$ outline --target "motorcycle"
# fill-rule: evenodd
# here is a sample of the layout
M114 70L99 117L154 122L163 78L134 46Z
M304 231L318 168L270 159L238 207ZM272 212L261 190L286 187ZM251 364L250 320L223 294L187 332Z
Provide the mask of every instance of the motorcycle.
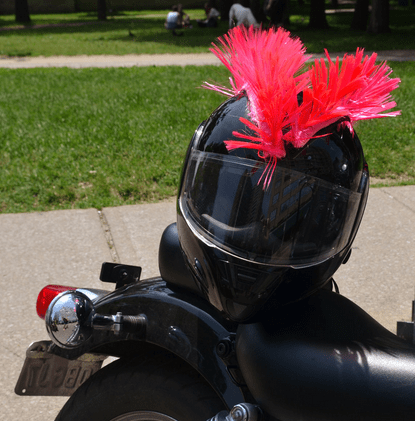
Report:
M57 421L263 421L407 421L415 419L415 363L414 322L399 323L397 336L390 332L354 303L340 294L331 275L348 259L368 195L368 172L358 138L352 130L350 120L340 119L318 131L309 143L287 150L287 164L263 163L267 150L249 155L234 139L235 156L228 153L223 143L239 129L249 139L245 126L254 130L258 127L248 121L249 95L241 91L223 104L196 131L189 147L179 188L178 219L164 230L159 247L159 277L141 280L141 267L106 262L102 265L100 281L116 284L114 292L49 285L40 292L37 303L38 315L45 320L50 341L35 342L29 348L15 391L19 395L71 396L57 417ZM312 101L310 94L298 99L294 89L290 111L303 101ZM282 34L281 48L288 48L288 57L298 41L290 41ZM235 28L233 35L248 38L243 28ZM103 362L109 356L119 358L101 369ZM283 289L284 301L277 297L276 289ZM283 120L284 135L290 134ZM255 144L250 149L259 148L257 136Z
M39 316L45 319L48 332L52 340L36 342L30 346L15 391L21 396L71 396L56 420L154 420L159 421L207 419L240 421L264 419L275 420L413 420L415 412L414 383L415 347L413 343L413 322L398 322L398 335L392 334L351 301L334 291L325 289L291 306L289 311L255 323L238 324L221 317L201 296L181 254L176 223L165 228L160 244L159 255L160 277L140 281L140 267L111 263L103 263L100 280L115 284L115 291L76 289L53 285L47 286L38 294L37 309ZM102 362L110 355L119 359L101 369ZM276 326L272 321L281 316L285 320Z

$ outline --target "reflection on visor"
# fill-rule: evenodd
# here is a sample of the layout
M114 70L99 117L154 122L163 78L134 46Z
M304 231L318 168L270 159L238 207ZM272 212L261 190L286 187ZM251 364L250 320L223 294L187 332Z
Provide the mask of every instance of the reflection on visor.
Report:
M195 232L215 245L241 258L272 265L295 266L306 266L326 260L343 249L349 241L360 202L361 194L339 187L317 178L285 168L276 168L269 186L265 191L259 182L267 164L235 157L197 151L193 151L190 159L180 204L184 217Z

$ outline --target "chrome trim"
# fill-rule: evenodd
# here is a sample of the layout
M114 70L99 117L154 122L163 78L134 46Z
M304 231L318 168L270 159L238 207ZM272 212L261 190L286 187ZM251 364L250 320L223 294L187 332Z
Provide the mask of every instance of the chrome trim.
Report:
M71 349L80 345L88 339L92 333L92 318L95 312L92 300L85 294L79 290L70 290L62 293L56 296L49 306L45 318L46 326L49 336L55 344L62 348Z

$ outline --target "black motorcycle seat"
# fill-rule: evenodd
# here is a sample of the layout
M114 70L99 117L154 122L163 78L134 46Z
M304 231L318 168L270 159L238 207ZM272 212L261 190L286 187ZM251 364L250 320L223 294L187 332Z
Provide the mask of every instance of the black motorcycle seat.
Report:
M383 327L359 307L342 295L322 290L312 296L272 313L268 313L264 321L239 326L237 331L236 350L239 365L248 387L256 401L266 412L280 421L415 421L415 346L404 341Z
M176 223L173 223L165 228L160 242L158 258L160 274L163 280L170 286L174 288L176 286L198 294L203 295L194 280L192 275L185 262L179 241L177 227Z

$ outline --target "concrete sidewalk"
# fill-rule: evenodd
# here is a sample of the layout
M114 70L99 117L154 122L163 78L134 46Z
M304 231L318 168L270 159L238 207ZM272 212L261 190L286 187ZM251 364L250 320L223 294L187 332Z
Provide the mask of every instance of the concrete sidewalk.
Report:
M211 53L200 54L176 54L134 55L134 54L118 56L119 55L105 55L89 56L85 55L73 56L30 57L0 58L0 68L25 68L48 67L58 67L81 68L93 67L102 68L108 67L159 66L178 65L182 66L191 65L219 65L220 61ZM378 61L415 61L415 50L391 50L378 52ZM333 60L338 56L342 59L344 52L330 54ZM323 54L314 54L313 58L325 57ZM373 53L367 50L366 54L370 55Z
M112 289L112 285L101 283L98 278L102 262L116 259L123 263L143 266L143 279L158 274L157 256L158 244L164 227L175 220L175 201L168 201L163 203L106 208L101 213L94 209L54 211L42 213L0 215L0 228L3 244L0 260L2 287L0 302L3 316L0 351L1 368L0 391L0 420L42 421L53 420L66 398L34 397L36 398L14 396L13 390L23 363L27 346L34 340L48 339L44 324L36 315L35 306L37 295L41 288L47 284L54 283L66 285ZM415 186L405 187L371 188L367 209L355 243L350 261L340 269L335 277L343 294L353 300L389 329L394 332L397 320L409 320L411 315L411 301L414 297L415 239Z

